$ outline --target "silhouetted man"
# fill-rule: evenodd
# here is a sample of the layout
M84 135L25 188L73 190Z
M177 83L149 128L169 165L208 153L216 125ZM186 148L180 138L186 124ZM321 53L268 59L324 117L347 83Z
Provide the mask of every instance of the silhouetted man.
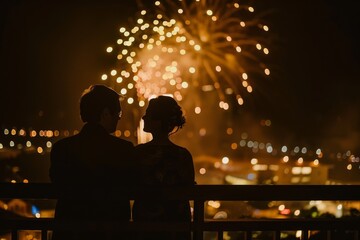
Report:
M85 90L80 100L80 114L84 124L79 134L63 139L54 144L51 153L50 179L55 186L59 196L55 212L55 219L61 223L68 224L71 220L86 224L86 220L103 222L110 221L130 221L130 207L129 200L121 198L121 188L117 194L109 190L115 186L123 185L134 179L132 168L133 144L111 135L115 130L121 115L121 108L118 94L113 90L103 85L94 85ZM85 232L78 230L76 225L69 231L54 231L53 240L84 239L110 239L111 233L96 231L96 227ZM124 235L121 239L128 239Z

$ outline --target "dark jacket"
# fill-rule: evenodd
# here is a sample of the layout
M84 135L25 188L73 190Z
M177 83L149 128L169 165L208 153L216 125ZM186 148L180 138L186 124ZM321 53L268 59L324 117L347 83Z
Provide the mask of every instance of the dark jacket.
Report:
M55 219L68 220L109 220L128 221L130 217L130 205L128 200L121 197L121 189L116 193L109 191L112 187L120 186L129 183L134 179L133 172L133 144L125 140L113 136L107 133L101 125L86 123L79 134L63 139L54 144L51 153L50 178L56 188L59 195L55 213Z

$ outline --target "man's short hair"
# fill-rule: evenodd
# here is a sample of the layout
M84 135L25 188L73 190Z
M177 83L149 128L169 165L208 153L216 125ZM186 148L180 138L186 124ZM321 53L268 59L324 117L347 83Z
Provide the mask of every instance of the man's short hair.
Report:
M104 109L108 109L112 114L118 114L121 110L119 99L120 95L112 89L104 85L91 85L88 89L84 90L80 100L80 112L81 118L83 122L100 122L100 117Z

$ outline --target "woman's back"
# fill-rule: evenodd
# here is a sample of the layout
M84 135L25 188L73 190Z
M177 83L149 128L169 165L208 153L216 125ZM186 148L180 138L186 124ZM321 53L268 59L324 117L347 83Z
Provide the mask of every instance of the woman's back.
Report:
M150 100L145 114L142 118L144 121L144 131L152 134L153 140L145 144L142 144L136 147L136 159L139 171L138 180L139 185L146 186L189 186L194 184L194 170L192 157L189 151L182 147L175 145L168 137L182 128L185 123L185 118L181 108L173 98L166 96L160 96ZM146 200L134 201L133 216L134 221L191 222L191 217L189 201L179 200L174 201L149 199L151 200ZM153 234L147 234L145 239L167 240L169 239L186 240L191 239L190 231L186 230L179 233L173 233L164 231Z
M147 144L142 144L136 147L136 159L138 162L139 175L138 176L138 184L145 186L190 186L194 184L194 170L192 157L188 150L174 144L166 145L157 145L149 143ZM134 205L134 220L141 221L190 221L191 219L189 201L152 201L147 200L145 201L136 201Z

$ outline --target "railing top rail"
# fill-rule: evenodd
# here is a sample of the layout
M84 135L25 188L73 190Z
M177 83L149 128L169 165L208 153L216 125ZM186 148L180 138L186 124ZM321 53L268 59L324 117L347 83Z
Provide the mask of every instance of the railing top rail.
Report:
M169 231L189 229L200 229L209 231L228 230L232 230L236 231L240 229L255 230L278 230L280 225L282 229L291 230L306 229L310 227L313 229L351 229L355 230L358 229L360 222L360 218L352 218L330 219L325 218L307 219L254 219L224 220L212 220L199 223L191 222L192 223L170 222L120 222L112 221L105 222L77 221L57 222L52 218L48 218L15 220L9 219L0 224L2 229L11 229L20 227L24 229L54 229L58 228L65 229L73 229L75 225L78 229L82 229L86 230L94 228L108 230L136 230L140 229L144 231L154 231L160 228L165 231Z
M251 200L256 201L279 200L360 200L360 185L197 185L189 187L139 187L123 186L107 187L106 189L129 199L148 198L157 199L175 199L198 200L229 200L233 201L238 200ZM47 183L30 183L26 184L18 183L14 184L10 183L0 183L0 198L4 199L9 198L38 199L54 199L58 198L54 185ZM91 192L93 185L85 185L78 189L85 192Z

